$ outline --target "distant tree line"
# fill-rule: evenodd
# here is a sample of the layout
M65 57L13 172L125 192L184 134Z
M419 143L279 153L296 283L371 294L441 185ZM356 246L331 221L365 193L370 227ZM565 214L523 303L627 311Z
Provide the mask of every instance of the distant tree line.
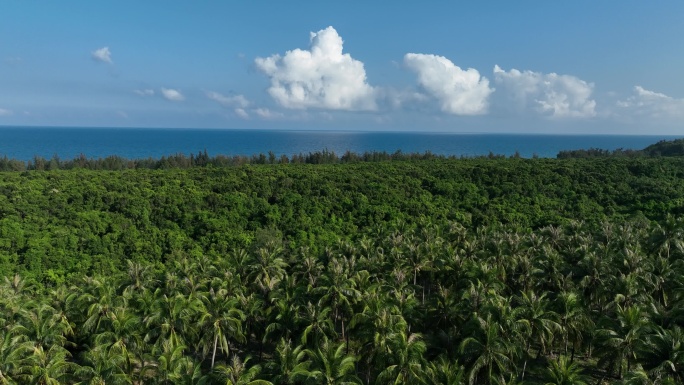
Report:
M113 155L102 158L94 158L81 154L73 159L61 159L57 154L49 159L39 156L27 161L18 160L5 156L0 159L0 171L55 170L86 169L93 170L166 169L174 168L185 169L210 166L215 167L238 166L248 164L326 164L370 162L472 158L503 159L508 156L491 152L482 156L448 155L435 154L429 151L421 153L416 152L406 153L399 150L392 153L384 151L374 151L359 153L347 151L340 155L333 151L326 150L295 154L289 156L284 154L278 155L271 151L250 156L242 155L218 155L210 156L206 150L188 155L181 153L155 158L130 159L117 155ZM684 154L684 138L672 141L662 141L640 150L619 148L615 150L610 150L595 148L559 151L557 159L582 158L683 156ZM521 158L520 153L516 151L510 158ZM536 153L532 158L537 158Z
M205 149L195 154L186 155L181 153L155 158L128 159L124 157L113 155L102 158L90 158L83 154L71 160L64 160L56 155L49 159L37 156L28 161L23 161L6 157L0 158L0 171L55 170L85 169L94 170L107 170L111 171L131 169L169 169L174 168L185 169L211 166L215 167L238 166L249 164L327 164L396 161L448 159L456 159L460 157L435 154L429 151L422 153L405 153L400 150L391 153L384 151L377 151L358 153L347 151L343 154L339 155L333 151L326 150L289 155L277 155L271 151L266 154L261 153L249 156L241 155L220 155L210 156ZM503 155L497 155L490 152L487 156L478 157L491 159L507 157ZM511 158L520 158L519 153L515 153Z

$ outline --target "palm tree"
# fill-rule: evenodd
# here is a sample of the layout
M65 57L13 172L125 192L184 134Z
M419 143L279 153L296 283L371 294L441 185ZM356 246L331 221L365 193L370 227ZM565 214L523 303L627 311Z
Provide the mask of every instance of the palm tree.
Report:
M621 385L676 385L675 381L670 381L666 380L662 381L653 381L643 369L639 368L626 373L623 379L619 381L616 381L616 384Z
M454 293L458 292L452 287L446 287L440 284L431 299L431 303L428 308L436 330L443 331L446 338L445 345L442 347L449 352L453 352L452 340L456 337L458 330L455 326L463 324L464 320L464 312L462 306L462 302L459 297Z
M220 365L216 367L215 371L222 383L224 380L226 385L274 385L270 382L262 379L256 379L261 370L260 366L256 365L248 368L249 357L243 362L238 356L233 355L229 365Z
M310 361L310 366L305 372L307 381L313 384L328 385L342 385L361 384L360 380L355 374L355 357L350 355L345 354L346 347L344 343L334 344L325 337L317 348L305 350L306 354Z
M196 322L202 310L203 303L197 298L187 298L181 294L168 296L165 291L161 289L157 289L154 294L154 302L152 302L152 313L147 315L144 320L145 324L149 329L147 336L145 337L146 341L155 341L159 345L168 340L173 347L184 345L191 335L200 330L197 328L188 327Z
M423 247L421 247L421 244L413 243L408 243L406 247L407 247L407 251L403 260L406 265L409 269L413 278L412 279L413 285L416 286L417 284L417 278L421 271L429 267L431 263L429 259L429 253L424 252Z
M115 385L124 384L132 384L132 378L127 375L126 368L130 367L129 358L119 352L104 346L96 346L96 347L84 353L82 358L84 363L76 372L77 377L83 379L82 384L104 385L109 384Z
M248 286L250 269L253 263L252 255L243 249L235 249L226 255L225 261L225 269L232 272L236 279L240 282L241 286Z
M28 360L33 348L33 343L27 340L23 333L24 329L21 325L14 325L11 327L0 329L0 385L16 384L19 377L22 366Z
M615 316L617 320L606 319L604 323L608 324L603 328L597 331L597 335L600 359L599 366L607 365L609 370L617 368L618 379L623 377L623 362L627 361L627 371L630 371L632 363L636 360L636 350L638 345L642 343L643 336L650 321L647 315L640 307L635 305L624 308L618 304Z
M465 371L463 367L456 362L451 362L446 356L442 355L439 358L428 363L427 370L426 383L429 385L465 385Z
M328 307L322 307L314 305L309 302L306 306L301 309L303 312L300 317L305 326L301 336L301 342L305 345L318 346L322 338L336 337L334 326L330 316L332 309ZM312 334L313 338L310 337Z
M383 289L387 291L385 300L393 304L399 311L408 327L408 332L411 332L412 328L410 321L419 320L419 303L415 296L415 288L410 285L407 280L407 277L402 269L398 268L394 268L391 273L393 283L387 283Z
M378 375L378 383L395 384L415 384L423 382L425 375L425 362L424 354L426 350L426 345L422 340L421 334L409 334L405 331L393 333L390 339L390 350L387 360L390 364Z
M102 330L108 328L108 326L101 326L102 322L107 322L109 318L109 312L116 307L121 306L126 306L125 299L117 294L116 290L116 286L109 278L103 277L89 278L84 279L83 288L76 288L78 295L67 300L69 314L73 315L74 319L80 321L85 316L83 323L83 332L88 333L98 333Z
M263 293L264 298L268 298L268 294L273 290L286 274L287 262L281 257L282 248L278 247L265 247L257 250L254 256L254 263L250 266L252 271L250 276L252 280Z
M323 270L323 266L319 259L312 253L307 249L303 249L305 250L300 250L300 262L296 265L301 268L298 274L301 278L299 279L305 279L309 287L315 288Z
M128 269L127 270L127 275L124 284L123 292L129 295L133 292L138 292L150 289L150 286L155 286L157 282L153 276L152 265L135 262L131 260L127 260Z
M64 383L68 383L73 373L77 371L78 367L76 364L69 362L70 354L66 349L58 345L54 344L46 350L40 345L34 347L30 360L23 368L24 373L21 377L20 383L35 385L58 385Z
M593 323L586 310L582 305L577 294L573 292L561 292L557 298L559 306L560 325L563 331L564 354L568 356L568 346L571 345L572 349L570 361L573 363L576 349L581 342L585 331L592 328Z
M33 294L31 293L36 289L23 278L19 274L15 274L11 279L8 277L4 277L4 281L0 287L0 299L2 300L0 307L3 310L0 314L0 326L4 326L17 313L21 307L24 307L27 295Z
M684 252L684 217L676 217L670 213L668 213L663 223L656 224L651 237L653 249L659 253L664 254L665 258L670 259L670 256L673 250L680 253Z
M205 340L204 346L207 348L211 345L211 364L210 368L214 369L216 354L219 347L225 356L228 357L230 353L230 343L229 339L242 343L247 342L243 332L242 323L245 317L244 313L238 308L238 300L228 295L228 291L224 289L214 292L213 287L209 292L200 296L204 305L202 309L198 323L205 330L203 339ZM206 343L213 340L210 344Z
M665 309L669 308L670 304L669 297L676 282L680 276L677 271L677 266L674 262L663 257L657 256L653 261L651 274L653 281L653 298L657 300L661 307Z
M340 331L343 339L347 340L345 320L353 313L353 307L357 300L360 294L355 286L356 284L345 267L343 262L334 257L329 263L325 273L322 277L319 289L321 296L319 303L320 307L328 307L332 309L333 322L337 328L338 321L341 323Z
M534 261L528 252L521 252L513 255L512 259L513 267L510 276L512 280L511 289L519 291L527 292L531 290L536 276L543 274L538 265L534 263Z
M653 268L651 258L646 257L637 243L624 248L621 254L623 262L623 269L622 274L618 274L615 283L614 291L623 296L624 300L623 305L628 306L634 303L643 304L651 304L655 302L650 295L655 289L656 283L652 273Z
M162 385L173 384L184 384L186 380L187 367L195 368L195 366L191 359L184 355L185 345L169 340L164 340L161 344L155 347L154 351L158 355L156 369L154 374L157 383Z
M387 360L391 347L391 340L393 334L407 330L408 326L402 315L398 306L391 301L378 285L374 285L364 298L364 311L355 314L350 324L361 346L361 361L365 369L366 384L371 380L371 371L380 368L384 368L388 365Z
M546 292L540 296L533 292L528 292L516 297L519 305L515 310L515 314L518 318L517 322L521 324L527 332L526 354L530 355L530 347L533 342L539 344L537 356L546 353L546 349L556 332L560 332L562 327L555 321L559 317L556 313L548 309L550 303L546 297Z
M20 322L23 326L27 337L37 345L48 349L53 346L63 347L69 343L67 337L73 335L73 331L72 326L63 312L59 312L49 305L41 303L29 303L19 312Z
M546 373L547 380L546 385L587 385L588 378L582 374L582 371L576 363L570 362L566 356L560 356L557 360L551 361Z
M289 385L297 383L299 379L306 378L309 362L306 361L306 353L301 345L293 348L291 341L286 341L282 338L276 347L274 356L268 365L269 370L272 374L273 381L277 384Z
M463 357L474 357L470 366L468 377L468 383L471 385L486 381L490 384L505 382L504 374L510 374L513 363L511 357L512 351L512 347L506 338L503 328L489 316L485 319L477 317L474 321L477 325L475 336L465 338L460 345L460 350Z
M563 269L564 262L560 253L554 248L548 245L544 245L538 254L534 255L533 260L533 264L535 268L536 276L536 288L540 291L544 291L557 292L565 289L564 285L565 277Z
M260 296L253 292L249 292L247 296L243 293L238 294L237 298L239 304L238 308L242 311L245 316L243 327L248 346L250 342L258 344L259 350L259 360L261 360L261 356L263 352L263 337L266 331L266 320L265 316L267 312L267 308L264 307L265 303Z
M469 287L463 294L463 298L469 300L471 311L476 313L480 312L482 308L487 306L490 298L498 297L505 288L502 281L498 277L500 274L500 268L492 267L487 263L482 263L474 261L468 261L464 268L468 270L466 274Z
M654 381L661 381L670 380L676 383L684 383L684 332L679 326L675 326L671 329L665 329L657 327L652 334L647 335L638 348L637 352L637 356L643 367Z
M301 325L301 319L300 315L302 306L301 301L304 298L309 296L305 292L308 288L303 287L298 280L295 275L285 276L284 284L275 291L271 293L270 301L272 305L269 309L269 323L263 338L265 343L267 339L275 341L280 338L291 339L294 333L298 333Z
M93 345L90 355L90 360L100 366L105 365L109 371L114 372L118 371L113 366L117 366L119 371L127 376L131 375L134 369L135 351L143 344L140 332L140 318L125 307L116 308L109 312L108 316L109 320L109 328L93 337ZM102 360L108 361L103 363Z
M580 279L579 285L583 290L583 295L585 302L591 311L601 311L607 301L612 299L607 292L609 279L613 274L612 267L610 266L612 251L600 245L595 249L590 249L580 261L578 266Z

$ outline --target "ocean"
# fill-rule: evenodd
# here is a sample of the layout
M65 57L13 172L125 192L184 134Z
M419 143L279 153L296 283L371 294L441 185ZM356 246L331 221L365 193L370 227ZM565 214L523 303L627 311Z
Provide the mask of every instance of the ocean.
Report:
M611 150L622 149L641 149L660 140L672 140L681 136L653 135L644 136L626 135L560 135L453 133L393 132L247 130L187 129L25 127L0 127L0 156L26 161L38 156L48 159L56 155L63 160L72 159L82 154L89 158L103 158L112 154L131 159L152 157L157 158L180 153L188 155L206 150L210 156L219 155L251 155L272 152L279 156L329 150L340 155L349 150L358 153L377 151L413 153L431 152L435 154L461 156L476 156L494 154L510 156L517 152L523 157L544 157L553 158L562 150L597 148Z

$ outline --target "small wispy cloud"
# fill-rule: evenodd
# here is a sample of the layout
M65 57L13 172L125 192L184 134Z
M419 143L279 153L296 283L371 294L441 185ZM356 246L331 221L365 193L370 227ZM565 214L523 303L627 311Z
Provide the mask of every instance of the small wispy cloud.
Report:
M24 60L20 57L8 57L3 60L5 64L9 65L10 66L16 66L20 65L23 61Z
M237 116L243 119L249 119L249 114L242 108L238 108L234 109L234 111Z
M240 108L244 109L250 105L250 103L248 99L242 95L227 96L213 91L206 92L206 96L210 99L226 107L233 108Z
M258 115L258 116L264 119L274 119L281 118L285 115L279 112L275 112L267 108L258 108L253 111Z
M6 109L0 108L0 116L8 116L13 115L13 111Z
M101 48L91 52L91 57L95 60L101 62L112 64L113 64L109 47L103 47Z
M136 94L142 96L153 96L155 93L156 92L152 89L143 89L141 90L137 89L133 91Z
M680 119L684 118L684 99L679 99L657 92L646 89L640 86L635 86L633 95L626 99L617 102L617 106L622 109L623 115L630 115L634 117L642 117L652 119L674 119Z
M182 94L182 93L177 90L173 89L161 88L161 93L164 98L170 101L176 101L174 102L186 100L185 99L185 98Z
M216 102L222 106L228 108L232 108L234 113L239 117L243 119L250 119L249 113L245 109L251 105L250 101L247 98L240 94L237 95L227 96L217 92L211 91L204 92L208 98Z

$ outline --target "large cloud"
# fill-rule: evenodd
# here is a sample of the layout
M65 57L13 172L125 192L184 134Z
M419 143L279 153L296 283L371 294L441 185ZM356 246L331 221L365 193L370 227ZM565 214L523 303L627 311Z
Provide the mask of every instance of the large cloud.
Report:
M271 85L268 91L278 104L286 108L297 109L315 108L337 110L376 110L375 90L367 82L363 63L352 58L349 54L343 53L343 40L332 26L315 33L311 33L310 50L295 49L287 52L282 57L276 54L266 58L256 58L256 67L271 79Z
M94 60L111 64L113 63L111 56L111 51L110 53L109 47L104 47L102 48L101 48L91 52L91 55Z
M618 102L618 107L625 109L626 114L634 116L661 119L684 118L684 99L677 99L664 94L648 90L640 86L636 86L632 96L625 100Z
M464 70L454 64L445 57L427 54L407 53L404 58L404 63L412 70L417 73L420 86L429 94L440 102L442 110L451 114L464 115L477 115L486 113L488 108L488 97L494 91L489 86L489 81L485 77L481 77L478 71L471 68Z
M497 98L504 109L512 109L517 112L523 112L531 109L539 113L557 118L574 117L592 117L596 115L596 103L591 97L593 89L593 85L573 76L567 75L559 75L554 73L544 74L538 72L526 71L522 72L513 68L507 72L496 65L494 69L494 77L497 88Z

